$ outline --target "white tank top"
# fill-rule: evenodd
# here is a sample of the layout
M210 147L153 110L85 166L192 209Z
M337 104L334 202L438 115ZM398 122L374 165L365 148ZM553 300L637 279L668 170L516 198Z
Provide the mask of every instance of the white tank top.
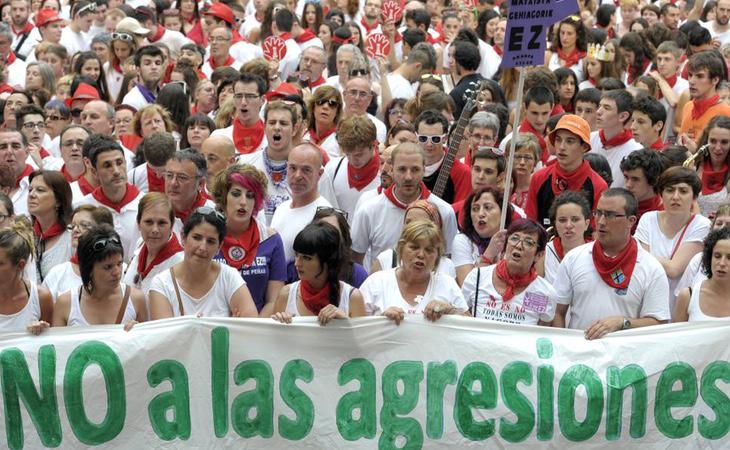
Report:
M76 326L91 326L84 317L80 307L79 298L80 288L76 288L70 290L71 296L71 302L69 314L67 322L67 326L71 327ZM131 320L136 320L136 312L130 293L130 297L127 303L123 318L121 323L125 323ZM120 284L123 296L126 289L131 288L124 284Z
M293 316L301 316L297 306L297 295L299 291L299 287L300 281L292 283L289 290L286 312ZM349 304L350 296L354 288L348 284L340 281L340 296L338 308L349 315Z
M688 322L699 321L725 321L730 320L730 316L724 317L718 317L705 315L701 310L700 299L700 293L703 280L691 287L691 294L688 307Z
M28 281L29 287L29 296L26 305L19 311L10 315L0 314L0 331L4 332L21 331L25 331L27 326L31 323L40 319L41 312L36 282Z

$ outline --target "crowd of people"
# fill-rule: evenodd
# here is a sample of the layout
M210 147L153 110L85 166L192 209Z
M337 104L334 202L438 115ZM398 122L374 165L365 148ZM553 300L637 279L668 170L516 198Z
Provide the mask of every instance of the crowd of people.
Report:
M4 0L0 12L0 330L39 333L49 327L123 324L128 331L136 323L179 316L252 317L288 323L296 316L316 316L320 324L350 317L382 315L398 323L417 313L434 322L446 314L513 324L582 329L589 340L612 332L676 321L730 319L730 90L730 0L579 2L580 10L550 27L544 66L526 68L522 84L519 69L502 67L509 2L502 0L201 0Z

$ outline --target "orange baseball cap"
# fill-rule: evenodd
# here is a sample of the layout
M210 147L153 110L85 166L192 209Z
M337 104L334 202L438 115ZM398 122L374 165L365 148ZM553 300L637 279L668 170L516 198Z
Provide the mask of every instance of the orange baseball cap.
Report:
M586 120L579 116L574 114L566 114L561 117L553 131L549 135L550 142L554 145L555 137L555 133L559 130L566 130L578 136L586 145L590 146L590 136L591 130L589 125Z

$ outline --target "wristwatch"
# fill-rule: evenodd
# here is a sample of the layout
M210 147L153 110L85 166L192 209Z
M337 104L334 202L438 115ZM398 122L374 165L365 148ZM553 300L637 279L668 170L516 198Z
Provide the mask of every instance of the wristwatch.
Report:
M630 328L631 327L631 323L629 319L625 317L623 321L622 330L625 330Z

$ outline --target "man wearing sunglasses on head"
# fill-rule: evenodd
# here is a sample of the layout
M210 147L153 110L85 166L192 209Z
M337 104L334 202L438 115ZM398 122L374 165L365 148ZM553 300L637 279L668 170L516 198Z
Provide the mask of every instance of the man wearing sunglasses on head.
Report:
M91 37L87 34L92 24L97 9L95 3L85 0L81 0L74 3L71 12L71 22L63 29L60 42L67 50L69 55L73 55L78 52L90 50Z
M435 186L445 158L446 144L448 136L448 120L440 112L433 110L426 110L415 119L415 125L418 141L426 157L423 181L430 191ZM444 192L441 197L444 201L450 204L464 200L471 191L471 176L470 169L458 160L454 160Z

